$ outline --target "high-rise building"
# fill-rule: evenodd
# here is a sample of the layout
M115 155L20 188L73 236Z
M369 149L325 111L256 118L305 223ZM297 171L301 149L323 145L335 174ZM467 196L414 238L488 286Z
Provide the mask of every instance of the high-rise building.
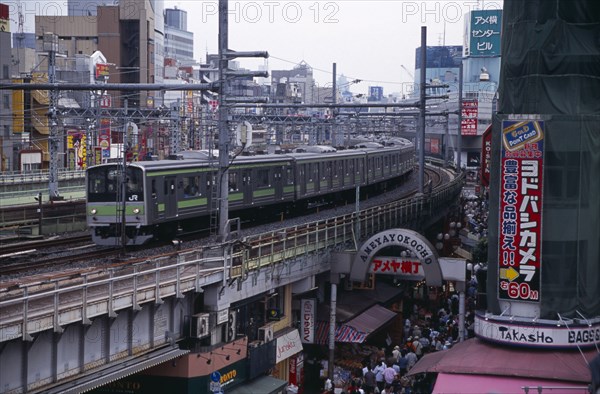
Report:
M165 58L176 59L180 65L186 65L195 63L193 50L194 40L193 33L187 30L187 12L177 8L165 10L164 24L165 30Z
M98 5L117 5L119 0L101 0L103 1L95 0L67 0L68 16L97 16L98 12Z
M12 163L13 154L11 140L12 134L12 115L11 111L12 105L12 95L11 91L5 90L0 90L0 172L13 170ZM0 30L0 81L6 83L10 83L11 75L11 37L10 28L5 32L6 28ZM10 27L8 15L8 6L0 3L0 26L4 27L6 26Z

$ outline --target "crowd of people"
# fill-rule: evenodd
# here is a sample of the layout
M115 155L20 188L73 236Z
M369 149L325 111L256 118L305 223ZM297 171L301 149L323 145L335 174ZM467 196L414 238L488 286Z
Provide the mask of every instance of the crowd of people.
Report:
M426 302L413 304L412 314L404 320L402 343L381 348L377 353L365 358L362 362L363 366L361 370L352 371L351 378L347 384L336 389L335 385L329 378L325 384L325 393L362 394L407 394L430 393L434 382L427 374L410 375L409 372L420 359L427 353L447 350L459 340L458 314L459 310L459 298L457 294L453 294L430 307ZM476 278L469 280L466 301L466 336L473 336L474 306L473 298L476 294L477 285Z

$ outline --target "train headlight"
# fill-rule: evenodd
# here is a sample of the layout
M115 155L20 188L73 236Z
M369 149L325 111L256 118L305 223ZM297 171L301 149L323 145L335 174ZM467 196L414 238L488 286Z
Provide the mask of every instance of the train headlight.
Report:
M133 211L134 214L136 214L140 213L140 209L138 208L134 208Z
M93 215L95 215L97 212L97 210L95 209L93 209L89 212Z

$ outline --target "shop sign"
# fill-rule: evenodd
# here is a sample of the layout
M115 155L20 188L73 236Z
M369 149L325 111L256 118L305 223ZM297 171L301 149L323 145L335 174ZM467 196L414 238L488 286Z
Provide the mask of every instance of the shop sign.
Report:
M424 274L421 263L419 260L412 258L408 258L385 256L377 256L372 259L369 269L369 273L374 274L382 274L393 275L409 280L420 280L424 278Z
M481 165L481 184L486 187L488 187L490 182L491 152L492 136L492 127L490 124L485 131L482 137L482 142Z
M227 308L228 309L221 310L217 312L217 325L222 324L227 322L229 317L229 309Z
M362 244L355 257L352 264L350 279L356 281L364 281L373 260L377 255L379 250L392 246L398 246L411 252L411 256L420 262L424 272L427 284L431 286L438 286L442 284L442 275L436 252L428 240L418 233L412 230L406 229L391 229L376 234L367 240Z
M306 343L314 343L315 327L315 299L301 299L301 314L302 318L301 325L301 330L302 334L301 338L301 342Z
M580 325L579 326L572 324L568 325L557 322L559 324L528 324L519 322L499 321L492 318L485 319L483 316L477 315L475 321L475 334L481 338L500 343L510 345L522 345L534 347L553 348L573 348L598 346L600 343L600 323Z
M477 134L478 121L477 118L463 118L461 121L461 134L464 136L476 136Z
M543 121L528 120L526 121L504 121L502 129L502 141L500 175L499 245L499 277L498 295L500 299L506 300L540 302L541 264L542 193L543 153Z
M300 335L298 330L294 328L294 330L277 338L276 343L276 363L280 362L303 350L302 343L300 339Z
M476 10L471 12L468 28L469 45L468 48L468 55L475 57L486 56L499 56L501 45L501 30L502 10Z

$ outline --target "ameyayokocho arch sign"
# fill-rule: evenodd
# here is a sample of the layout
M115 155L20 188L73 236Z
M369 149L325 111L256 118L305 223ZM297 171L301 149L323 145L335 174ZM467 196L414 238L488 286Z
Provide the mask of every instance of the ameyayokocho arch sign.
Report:
M428 240L418 233L412 230L406 229L391 229L376 234L363 243L353 260L350 275L350 279L354 281L365 281L372 260L377 254L382 249L393 246L399 246L412 252L413 256L419 259L422 265L427 285L432 286L442 286L442 272L436 251Z

